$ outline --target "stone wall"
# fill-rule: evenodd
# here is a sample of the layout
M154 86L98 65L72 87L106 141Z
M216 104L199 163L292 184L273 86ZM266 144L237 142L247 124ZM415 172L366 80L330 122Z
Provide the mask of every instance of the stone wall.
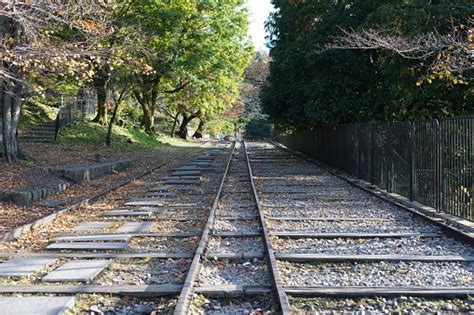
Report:
M127 168L131 166L133 162L132 160L125 160L123 161L117 161L109 163L100 164L84 166L70 166L50 169L51 172L66 179L73 181L75 183L79 183L84 181L88 181L111 173L115 171L119 171Z
M13 202L22 205L31 205L35 201L47 198L55 194L63 191L70 187L70 183L61 183L56 185L49 185L49 187L38 188L29 190L17 191L0 191L0 201Z

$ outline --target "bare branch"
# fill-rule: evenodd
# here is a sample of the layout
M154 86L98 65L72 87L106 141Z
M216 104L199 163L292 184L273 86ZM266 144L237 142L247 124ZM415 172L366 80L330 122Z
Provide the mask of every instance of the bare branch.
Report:
M461 74L468 71L472 71L474 66L474 18L468 18L466 25L453 26L450 32L446 34L441 34L437 32L432 32L411 37L393 35L394 31L378 29L380 30L369 29L360 31L341 29L342 35L334 38L332 42L316 52L320 53L333 49L356 50L385 50L390 51L406 59L419 60L422 62L427 61L431 61L430 71L434 73L439 73L450 74L454 73Z

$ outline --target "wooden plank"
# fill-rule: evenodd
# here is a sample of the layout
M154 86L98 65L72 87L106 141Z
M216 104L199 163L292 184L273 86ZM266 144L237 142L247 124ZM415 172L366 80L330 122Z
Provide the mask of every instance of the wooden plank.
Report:
M339 255L317 254L297 254L275 253L277 259L282 261L299 262L307 262L330 261L340 262L355 261L413 261L436 262L470 262L474 261L474 257L462 256L432 256L410 255Z
M68 294L91 293L116 294L119 295L131 295L145 297L161 295L161 296L178 294L181 291L182 285L129 285L113 286L89 285L83 284L85 285L0 285L0 293L4 294L13 293L24 293L57 294Z
M141 232L139 233L125 233L127 234L119 233L115 234L111 233L107 233L103 234L97 233L93 234L96 236L101 235L115 235L120 236L125 235L137 237L190 237L199 236L202 234L198 232ZM63 234L63 236L76 236L73 234Z
M272 293L273 291L271 286L259 286L227 285L205 285L203 286L199 286L195 288L195 292L211 297L227 297L250 296L259 295Z
M264 254L261 252L252 252L232 253L216 253L208 252L210 253L206 253L206 258L211 259L223 259L234 260L251 259L255 259L255 258L259 259L264 258Z
M103 214L103 216L135 216L133 217L142 216L146 217L152 215L152 212L150 211L141 211L115 210L111 210L113 211L108 211Z
M130 240L131 236L130 234L92 234L88 235L79 235L63 236L59 236L55 237L52 241L57 242L83 242L106 241L114 241L127 242Z
M207 217L203 216L200 217L196 216L186 216L180 217L168 216L166 217L162 216L158 216L153 218L158 221L199 221L203 221L207 220Z
M288 194L288 196L285 196L286 198L279 199L278 197L272 196L272 201L277 201L281 200L285 202L288 202L300 200L308 200L321 201L330 202L351 201L358 201L362 200L360 198L332 196L324 195L298 194L296 195L292 194Z
M97 252L79 253L47 252L49 253L0 253L0 257L8 257L25 258L34 257L57 258L102 258L106 259L119 258L145 258L168 259L184 259L191 258L195 255L192 253L145 253L101 253Z
M293 217L276 217L268 216L266 217L268 220L283 221L355 221L353 222L360 221L367 221L384 222L388 222L397 221L394 219L379 218L361 217L354 218L346 217L297 217L299 218Z
M203 178L202 176L198 175L174 175L170 176L165 176L160 178L159 180L165 181L172 180L202 180Z
M238 221L247 221L258 220L259 218L258 216L254 215L243 215L239 216L223 215L219 215L215 218L219 220Z
M180 204L167 204L169 205L161 206L145 206L138 208L143 211L159 212L163 212L169 210L191 209L198 210L206 210L208 207L204 205Z
M284 288L286 293L290 295L313 297L325 297L356 297L383 296L387 297L392 296L411 296L434 297L443 297L454 296L465 297L469 295L472 296L474 293L474 287L452 287L448 288L438 287L321 287L299 286L285 286Z
M160 186L156 186L149 189L150 192L165 192L172 188L173 188L173 186L167 185L162 185Z
M47 246L46 249L51 250L88 250L92 251L95 250L123 250L127 249L129 244L126 242L105 242L101 243L97 242L56 242L58 243L53 243Z
M269 234L273 235L271 236L294 238L397 238L414 237L429 238L442 237L442 234L430 233L306 233L284 232L273 232Z
M261 236L261 233L259 232L213 232L212 234L213 236L226 237L250 237Z
M308 194L312 194L317 193L314 191L310 191L302 189L297 191L295 190L268 190L262 189L258 191L263 195L284 194L291 195ZM324 191L328 191L327 189Z

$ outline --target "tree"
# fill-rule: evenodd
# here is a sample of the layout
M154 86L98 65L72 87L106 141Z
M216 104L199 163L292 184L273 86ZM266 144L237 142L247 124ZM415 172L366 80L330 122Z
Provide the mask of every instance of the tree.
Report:
M153 53L144 57L150 72L138 78L134 94L143 109L144 117L143 124L147 132L152 132L154 127L154 115L161 97L166 96L168 104L175 104L175 110L169 109L169 113L187 107L194 107L196 104L188 104L183 107L182 98L189 98L189 94L184 91L191 88L195 91L203 91L204 86L209 91L204 97L223 95L222 90L227 90L227 95L236 93L235 85L239 80L247 63L251 49L246 35L248 26L247 14L243 7L243 0L219 1L214 0L205 2L187 3L170 3L163 1L142 1L137 7L133 7L134 14L129 18L136 19L142 26L144 31L151 36L149 40L153 48ZM195 118L195 112L201 113L205 110L189 112L182 110L180 114L184 116L179 129L184 130L189 122ZM171 96L183 92L183 96L177 96L175 102ZM214 99L212 103L217 104Z
M425 119L466 114L473 111L472 93L468 84L456 84L451 80L426 80L428 84L420 84L420 80L430 72L430 67L437 63L437 54L430 55L422 62L416 59L408 59L388 49L329 49L336 39L346 38L350 34L361 34L365 30L390 30L391 39L423 39L426 34L447 34L452 26L464 23L472 10L472 6L469 1L423 1L419 0L403 1L320 1L312 0L304 1L273 0L277 9L266 25L271 34L270 39L271 52L270 74L262 94L263 108L278 125L294 128L309 128L313 126L370 121L391 121L407 119Z
M117 55L124 56L123 52L125 49L127 59L131 60L137 50L141 49L143 53L148 50L146 43L148 37L138 30L138 25L134 24L135 21L128 18L127 17L134 1L124 0L116 0L111 3L107 12L107 24L102 27L104 33L97 45L106 48L106 53L102 54L99 58L89 58L94 70L94 74L92 78L92 85L96 91L97 99L97 113L95 117L92 121L104 125L108 123L108 112L106 104L108 86L111 78L114 65L117 61Z
M114 106L110 120L108 124L108 130L105 142L107 146L111 145L112 132L115 121L120 107L123 102L130 96L133 89L133 85L129 82L133 82L133 78L136 74L133 72L140 68L134 65L133 57L125 61L121 59L118 59L122 61L119 65L118 63L110 76L110 80L109 84ZM124 56L124 60L125 59L128 55Z
M0 68L0 101L2 109L3 141L5 157L7 162L16 162L20 156L17 138L23 91L26 85L25 75L33 71L42 72L48 72L60 69L67 72L80 73L86 76L90 73L84 69L88 67L77 57L86 53L93 55L89 39L98 37L103 19L104 5L101 1L83 0L78 0L74 2L66 2L53 0L23 1L4 0L0 2L0 53L2 61Z
M261 104L261 90L268 76L269 70L268 66L270 61L269 57L266 53L258 52L255 56L250 64L245 71L244 80L241 84L239 90L240 90L238 102L243 105L242 113L240 113L239 118L248 121L255 119L265 119L268 117L263 112Z

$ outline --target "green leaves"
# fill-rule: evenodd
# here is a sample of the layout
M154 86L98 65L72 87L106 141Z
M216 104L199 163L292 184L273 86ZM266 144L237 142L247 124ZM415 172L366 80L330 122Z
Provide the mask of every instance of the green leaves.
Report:
M352 1L310 0L304 1L272 0L278 11L268 23L272 41L270 75L262 94L264 109L276 123L289 127L302 127L355 122L429 118L468 114L474 112L472 88L458 80L450 80L448 72L433 73L423 78L434 57L428 57L421 62L402 58L392 52L381 50L321 50L340 33L340 28L358 30L373 28L382 30L389 29L399 36L412 36L434 31L442 33L449 28L453 21L459 21L467 17L472 6L469 1L438 1L436 5L430 5L425 1L376 1Z

